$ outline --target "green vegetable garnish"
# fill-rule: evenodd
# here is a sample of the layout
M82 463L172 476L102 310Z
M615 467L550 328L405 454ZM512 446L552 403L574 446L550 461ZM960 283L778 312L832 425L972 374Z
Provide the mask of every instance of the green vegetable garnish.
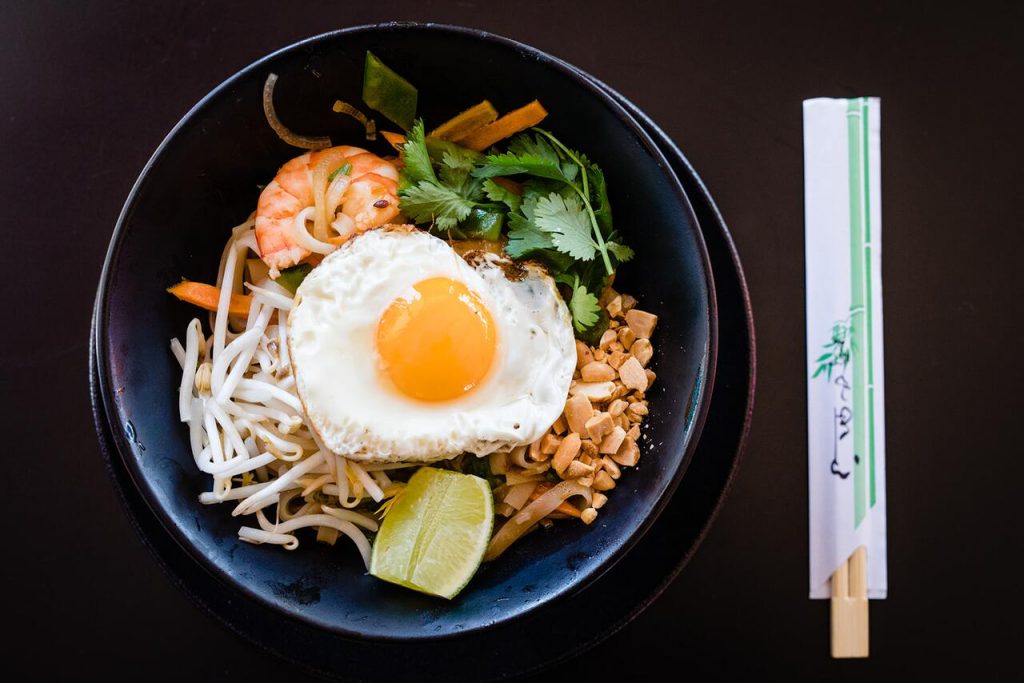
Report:
M405 79L388 67L372 52L366 51L362 99L368 106L377 111L398 125L404 130L411 128L417 110L417 89Z
M426 141L422 120L417 120L409 131L403 150L405 166L402 172L399 193L402 210L417 223L432 224L437 231L445 232L456 229L460 223L468 218L475 208L487 208L481 180L474 177L471 172L482 159L482 155L454 144L435 140Z
M340 174L348 175L351 171L352 167L351 163L346 162L345 164L332 172L328 177L328 182L331 182Z
M412 219L450 237L497 240L507 225L506 255L514 259L534 259L543 262L562 286L579 337L599 337L609 322L597 302L618 264L632 259L633 251L621 241L613 227L604 174L599 167L581 153L569 149L549 132L537 128L511 138L506 152L483 155L455 144L425 137L422 121L416 121L408 132L402 151L405 164L400 181L400 207ZM510 187L522 186L521 194L497 183L494 177L516 177Z
M601 315L598 298L618 264L632 259L633 251L620 241L613 227L603 171L583 154L569 149L550 133L539 128L532 133L521 133L511 140L506 153L489 155L485 163L472 172L476 177L525 176L522 196L516 198L518 206L510 206L507 254L514 259L533 258L546 262L558 281L568 287L569 295L567 299L577 334L582 337L599 336L607 326L607 316Z
M301 283L312 269L312 266L308 264L299 264L280 271L280 275L276 278L275 282L294 294Z
M532 215L522 214L526 221L519 223L517 239L526 241L532 232L532 242L536 245L545 244L545 235L553 248L580 261L590 261L600 254L608 276L615 271L612 256L619 262L627 261L634 255L630 248L614 240L611 230L611 215L606 194L603 172L581 153L569 149L548 132L535 128L536 134L532 137L527 133L518 135L510 142L508 153L487 156L487 164L473 171L475 176L488 178L523 174L557 182L563 186L538 198L532 208Z
M479 239L491 241L498 241L505 221L505 212L500 209L490 209L476 208L471 211L469 215L460 225L460 230L468 239Z
M463 473L470 474L479 477L487 481L493 489L505 483L503 476L493 474L491 471L488 457L478 457L473 454L465 454L463 461Z

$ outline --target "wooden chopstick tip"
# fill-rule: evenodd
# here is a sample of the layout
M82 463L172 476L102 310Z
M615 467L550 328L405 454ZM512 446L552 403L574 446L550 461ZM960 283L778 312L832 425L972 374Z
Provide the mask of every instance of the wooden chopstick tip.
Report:
M865 658L869 656L869 625L868 614L866 546L860 546L832 575L831 620L831 654L833 658Z

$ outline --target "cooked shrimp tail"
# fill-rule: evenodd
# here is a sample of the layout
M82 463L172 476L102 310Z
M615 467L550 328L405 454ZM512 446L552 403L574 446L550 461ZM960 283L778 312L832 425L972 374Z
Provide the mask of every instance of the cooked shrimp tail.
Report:
M397 192L398 170L393 163L358 147L336 146L324 150L308 152L284 164L260 195L255 220L255 233L261 258L270 268L271 276L275 277L282 269L295 265L313 253L327 254L354 234L392 222L400 213Z

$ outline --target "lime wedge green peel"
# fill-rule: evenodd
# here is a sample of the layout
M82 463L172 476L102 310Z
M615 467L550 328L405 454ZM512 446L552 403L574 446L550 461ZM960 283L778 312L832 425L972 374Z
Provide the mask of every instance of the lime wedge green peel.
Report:
M450 599L457 595L477 571L491 537L493 526L493 499L490 484L478 477L424 466L411 477L406 488L385 517L373 546L369 573L383 580L422 592Z

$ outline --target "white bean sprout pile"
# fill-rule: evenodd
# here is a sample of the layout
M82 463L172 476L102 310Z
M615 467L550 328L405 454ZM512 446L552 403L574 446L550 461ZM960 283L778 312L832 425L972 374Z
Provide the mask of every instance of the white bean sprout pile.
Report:
M189 321L183 343L171 339L171 348L182 369L179 397L180 420L188 424L191 452L198 469L212 476L212 488L199 496L201 504L232 503L232 516L248 518L237 534L241 540L256 544L276 544L292 550L299 546L296 529L315 528L317 539L333 545L340 534L351 538L368 566L371 546L365 532L375 532L379 526L371 511L359 512L356 508L386 504L405 484L390 479L387 471L410 466L404 463L358 464L325 449L304 416L288 354L286 319L292 305L292 294L269 278L266 266L259 259L252 217L234 229L222 255L217 281L221 293L216 313L210 313L211 337L204 336L199 318ZM252 303L244 321L228 312L232 293L252 292Z

